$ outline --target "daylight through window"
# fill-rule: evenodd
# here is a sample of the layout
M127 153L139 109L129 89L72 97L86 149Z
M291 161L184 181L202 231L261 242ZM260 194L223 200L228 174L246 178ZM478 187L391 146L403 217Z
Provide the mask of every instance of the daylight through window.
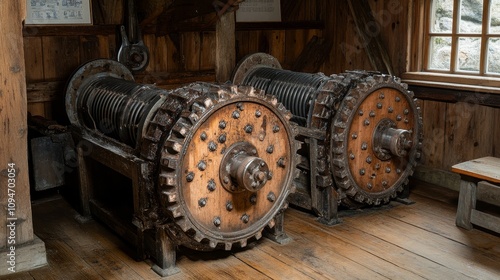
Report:
M424 64L427 71L476 75L489 75L493 76L500 75L500 0L432 0L429 9L429 15L427 24L426 53L426 60Z

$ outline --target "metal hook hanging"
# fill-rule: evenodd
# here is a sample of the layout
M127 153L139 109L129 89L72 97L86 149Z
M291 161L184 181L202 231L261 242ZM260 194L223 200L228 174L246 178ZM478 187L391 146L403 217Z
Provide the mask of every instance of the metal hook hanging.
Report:
M134 0L128 0L128 36L124 26L122 26L120 31L122 43L118 52L118 61L123 64L134 72L139 72L144 70L147 66L149 62L149 50L145 45L142 39L141 32L138 23L137 17L135 11Z

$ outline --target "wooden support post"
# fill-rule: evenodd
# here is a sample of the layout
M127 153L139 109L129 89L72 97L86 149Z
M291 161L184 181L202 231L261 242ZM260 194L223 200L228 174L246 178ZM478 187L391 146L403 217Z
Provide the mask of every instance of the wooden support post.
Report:
M175 244L171 240L167 234L166 229L162 228L158 228L156 234L156 263L153 265L152 269L162 277L169 276L180 272L179 268L176 267L176 251Z
M220 17L216 25L216 51L215 49L216 57L215 63L216 81L222 83L223 83L231 79L231 74L235 66L236 62L235 37L235 17L234 12L228 12Z
M79 218L79 222L85 222L89 220L91 216L90 208L89 203L91 196L90 192L91 190L90 186L92 185L92 179L90 175L91 174L86 161L85 154L89 152L84 149L89 149L90 145L85 145L82 143L86 143L83 139L79 144L77 148L77 157L78 167L80 186L79 191L80 199L81 213L82 217Z
M2 85L0 89L0 119L3 135L0 139L0 257L0 275L32 269L46 264L46 257L45 246L33 233L28 164L27 128L27 99L25 61L23 49L22 24L25 13L25 1L5 0L0 7L0 24L2 31L0 35L0 78Z
M276 214L275 219L275 223L274 227L265 231L265 236L271 240L277 243L284 245L289 243L292 239L285 233L284 228L284 210L281 210Z
M309 164L310 166L310 177L311 199L311 208L317 213L319 217L318 221L327 225L334 225L340 223L341 221L338 217L338 205L336 192L331 185L327 186L318 186L316 177L317 175L317 162L318 140L314 138L310 138L309 149L310 160Z

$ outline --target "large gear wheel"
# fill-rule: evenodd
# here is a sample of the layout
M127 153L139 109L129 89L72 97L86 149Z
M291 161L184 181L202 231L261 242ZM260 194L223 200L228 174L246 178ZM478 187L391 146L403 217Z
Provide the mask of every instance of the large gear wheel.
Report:
M351 207L356 204L375 205L386 203L397 195L408 182L408 178L413 172L417 159L421 156L422 124L420 109L413 98L413 93L408 90L406 84L401 83L399 79L391 76L364 73L363 75L352 74L353 86L345 96L331 123L331 138L330 149L332 162L331 166L333 175L343 203Z
M181 233L190 238L191 242L183 244L198 250L221 248L229 251L234 245L244 247L249 239L260 239L265 226L274 227L274 216L287 207L287 196L294 191L293 179L297 176L297 160L296 151L299 145L294 139L296 131L288 122L291 115L276 99L250 87L205 85L210 91L196 99L188 108L183 111L173 127L164 144L160 161L159 188L163 210L176 223L177 229L171 229L171 233L177 236Z

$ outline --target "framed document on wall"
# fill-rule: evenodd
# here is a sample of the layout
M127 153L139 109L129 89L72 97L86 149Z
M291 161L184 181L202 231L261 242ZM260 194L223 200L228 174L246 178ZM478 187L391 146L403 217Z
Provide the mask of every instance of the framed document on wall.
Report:
M280 0L246 0L239 4L239 8L236 12L236 22L281 22L281 13Z
M26 0L26 17L25 24L38 25L88 25L92 24L91 9L91 0Z

